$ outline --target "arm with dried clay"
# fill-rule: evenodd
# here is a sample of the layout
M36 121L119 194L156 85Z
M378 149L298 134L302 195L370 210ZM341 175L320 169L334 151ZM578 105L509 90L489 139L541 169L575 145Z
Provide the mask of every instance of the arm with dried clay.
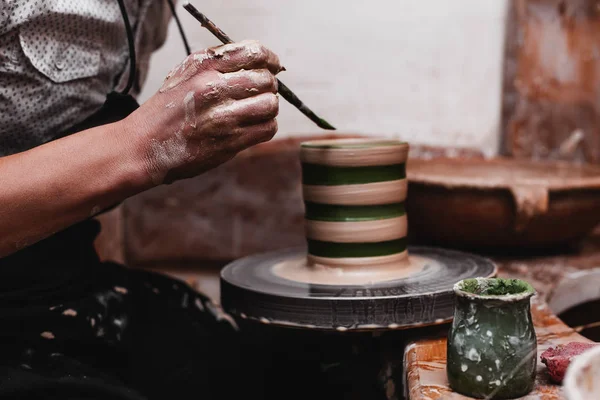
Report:
M125 120L94 128L45 144L24 152L0 158L0 257L6 256L62 230L138 193L158 185L196 176L227 161L246 148L271 139L277 130L276 118L279 108L276 76L282 69L276 55L256 42L248 41L212 48L190 55L168 75L159 91Z

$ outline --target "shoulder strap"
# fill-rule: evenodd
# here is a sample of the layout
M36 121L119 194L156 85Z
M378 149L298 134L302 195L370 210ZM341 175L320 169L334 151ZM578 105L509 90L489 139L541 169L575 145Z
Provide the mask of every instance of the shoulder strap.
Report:
M181 36L187 55L191 55L191 50L185 34L183 28L179 19L176 12L174 4L172 0L167 0L174 18L178 27Z
M123 18L127 35L128 44L130 56L130 70L127 85L121 93L124 94L128 94L132 87L135 81L137 69L136 66L136 58L135 45L133 33L132 29L123 0L118 0L119 5Z

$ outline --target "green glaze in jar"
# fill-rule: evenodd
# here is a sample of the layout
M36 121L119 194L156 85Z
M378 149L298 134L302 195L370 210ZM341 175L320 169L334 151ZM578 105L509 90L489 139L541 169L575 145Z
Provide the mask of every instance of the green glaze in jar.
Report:
M478 398L511 399L526 395L533 389L535 381L537 356L537 342L530 310L530 298L536 293L529 283L521 280L493 278L477 278L460 281L454 287L456 298L454 319L448 335L447 360L447 374L451 389L467 396Z

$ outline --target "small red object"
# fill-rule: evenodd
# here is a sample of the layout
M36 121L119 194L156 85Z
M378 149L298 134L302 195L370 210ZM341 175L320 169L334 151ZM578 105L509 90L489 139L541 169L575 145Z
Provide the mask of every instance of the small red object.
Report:
M541 360L547 367L551 379L557 383L561 383L565 375L567 369L572 359L587 350L597 345L596 343L590 343L572 342L565 345L559 345L554 348L549 348L541 354Z

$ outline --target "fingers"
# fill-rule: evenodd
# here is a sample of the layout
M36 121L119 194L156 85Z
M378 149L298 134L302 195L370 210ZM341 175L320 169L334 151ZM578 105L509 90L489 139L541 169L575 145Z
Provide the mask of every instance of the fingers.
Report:
M233 141L233 145L240 151L260 143L268 141L275 135L278 129L277 120L273 119L261 123L244 127L238 130L237 136Z
M277 74L283 69L276 54L271 51L256 41L244 41L237 43L229 44L204 50L193 54L189 56L179 65L170 72L165 79L160 91L162 93L175 88L187 81L200 72L210 70L215 70L222 73L229 73L244 70L267 69L273 74Z
M207 49L204 54L210 65L214 65L215 69L223 73L232 72L242 69L267 69L276 75L283 70L277 55L265 47L257 41L243 41L238 43L233 43Z
M218 105L210 109L203 117L204 122L209 130L219 131L236 129L234 128L258 124L273 119L278 115L279 109L279 99L274 93L263 93L255 96Z
M213 79L206 83L205 88L202 92L203 97L208 100L215 100L219 101L232 99L239 100L265 93L277 93L277 80L273 74L267 69L260 70L245 70L222 74L221 73L217 79Z
M278 96L272 93L265 93L260 95L238 101L240 103L240 107L244 107L246 111L240 115L238 120L240 126L252 125L270 120L276 118L279 112L279 100Z

